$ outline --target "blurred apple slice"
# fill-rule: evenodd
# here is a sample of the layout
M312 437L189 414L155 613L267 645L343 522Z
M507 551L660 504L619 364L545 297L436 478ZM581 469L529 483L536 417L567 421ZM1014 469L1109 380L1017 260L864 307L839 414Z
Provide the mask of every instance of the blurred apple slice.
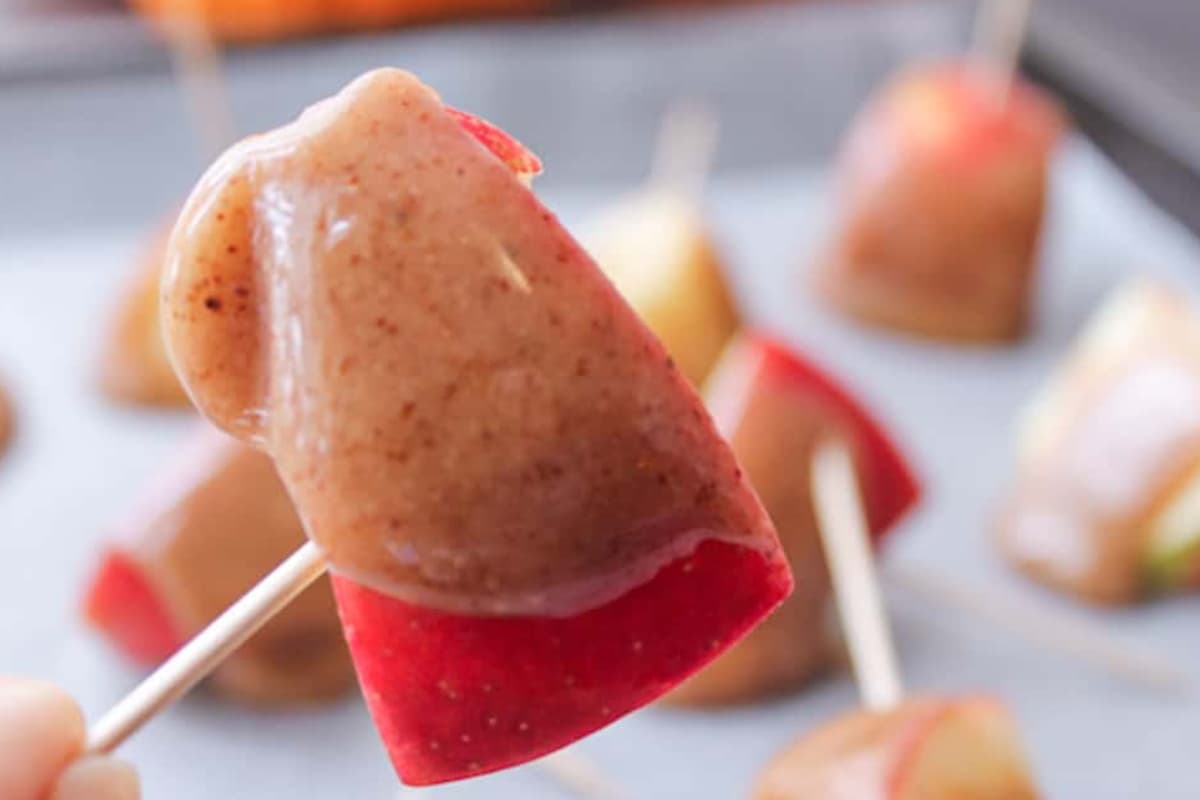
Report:
M886 712L856 711L841 717L796 741L770 763L761 775L752 795L755 800L1008 800L1033 800L1038 796L1013 721L1003 705L991 697L973 695L961 697L918 697Z
M83 607L86 620L130 660L148 667L163 661L305 540L303 529L268 455L205 427L183 448L124 525L121 540L107 548L87 588ZM353 686L353 672L327 579L304 592L217 669L211 682L219 692L247 703L269 705L298 703L334 697Z
M762 335L744 334L732 342L705 386L708 406L776 526L795 579L795 592L746 638L670 693L665 700L675 705L706 706L750 701L797 688L831 664L835 650L829 617L831 587L818 532L808 476L812 454L822 439L836 432L852 448L865 495L868 519L876 544L919 499L920 488L912 470L881 423L853 395L824 370L787 347Z
M1200 315L1169 287L1139 281L1119 289L1098 313L1066 360L1031 405L1019 428L1016 485L1000 516L997 534L1001 550L1019 568L1039 580L1095 603L1128 603L1159 591L1175 591L1200 586L1200 349Z
M649 188L620 201L602 214L582 237L586 247L631 306L660 339L684 375L696 386L702 383L731 336L740 326L739 314L716 247L695 202L686 193L666 188Z
M157 228L147 242L128 283L123 289L108 330L104 336L98 369L98 381L101 392L111 400L124 405L170 407L189 407L190 403L168 359L159 324L159 285L167 244L174 221L173 215Z

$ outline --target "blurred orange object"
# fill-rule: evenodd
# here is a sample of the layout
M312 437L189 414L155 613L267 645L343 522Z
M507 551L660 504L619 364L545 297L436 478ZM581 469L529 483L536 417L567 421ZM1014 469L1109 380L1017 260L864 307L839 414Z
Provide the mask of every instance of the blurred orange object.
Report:
M395 25L464 16L530 12L550 7L549 0L130 0L130 4L138 13L154 22L161 22L176 14L195 15L218 40L233 42L269 41L320 33L387 27Z

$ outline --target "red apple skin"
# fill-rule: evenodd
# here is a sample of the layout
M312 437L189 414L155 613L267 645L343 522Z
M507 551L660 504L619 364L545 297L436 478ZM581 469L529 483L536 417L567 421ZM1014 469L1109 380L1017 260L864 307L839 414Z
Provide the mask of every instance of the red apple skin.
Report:
M817 290L837 308L858 321L915 335L957 342L994 343L1018 339L1026 332L1031 314L1038 251L1054 145L1064 129L1063 115L1054 102L1023 81L1013 83L1007 101L999 105L967 66L955 63L916 66L900 74L869 103L853 125L838 162L840 211L816 275Z
M518 175L529 178L539 175L542 171L542 163L534 153L505 131L481 118L459 110L447 107L448 113L453 117L469 132Z
M742 546L711 540L700 545L692 555L665 566L653 579L607 604L570 618L472 617L450 614L403 602L334 575L334 590L364 695L397 772L409 785L427 785L480 775L531 760L577 740L660 696L744 635L791 591L791 576L779 560Z
M136 561L118 548L110 548L104 555L85 595L84 617L132 660L146 666L156 665L175 652L185 641L184 635L179 631L161 597Z
M869 527L877 542L920 500L921 487L912 468L882 424L848 391L832 378L830 373L790 348L764 335L751 335L750 345L763 353L763 371L794 383L796 392L831 408L850 419Z
M830 634L827 610L832 595L809 489L807 461L823 435L842 435L852 450L863 489L871 533L878 547L892 527L919 501L920 487L910 466L878 420L826 371L785 345L761 334L745 333L731 345L715 376L718 384L735 377L746 393L737 404L738 421L726 420L724 426L732 448L775 525L795 579L796 591L763 623L718 659L667 695L663 702L682 707L709 707L751 702L800 688L829 667L836 657L836 642Z

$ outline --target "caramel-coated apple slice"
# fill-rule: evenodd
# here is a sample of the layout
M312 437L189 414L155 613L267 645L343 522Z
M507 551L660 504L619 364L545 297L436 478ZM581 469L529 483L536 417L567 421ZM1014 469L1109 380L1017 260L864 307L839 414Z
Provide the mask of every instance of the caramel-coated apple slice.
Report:
M1015 81L999 104L992 87L965 64L946 63L909 68L886 85L868 104L852 126L838 162L837 215L831 237L818 265L817 286L834 306L860 321L891 329L954 342L1002 342L1020 338L1028 328L1034 296L1037 261L1052 153L1063 127L1062 114L1054 102L1027 83Z
M287 127L236 145L208 172L189 201L173 236L164 288L164 325L172 358L197 406L226 430L261 444L274 458L309 533L330 562L342 620L364 694L397 771L410 784L430 784L489 772L546 754L653 700L735 642L786 596L792 582L772 525L699 399L658 342L520 177L536 160L497 129L446 108L435 94L407 72L383 70L367 74Z
M666 699L678 705L712 705L751 701L799 687L829 665L834 651L829 629L830 582L821 545L810 487L810 466L816 446L830 436L845 442L853 453L865 497L868 522L877 545L899 518L917 502L920 489L914 473L884 428L854 396L825 371L786 346L760 334L746 334L733 341L705 389L710 408L774 522L795 577L796 591L747 637L672 692Z
M584 241L591 253L630 304L662 342L682 372L695 385L700 387L741 321L716 244L706 226L696 202L681 191L666 187L651 187L616 204L595 221Z
M122 525L118 539L106 550L85 594L86 619L131 660L149 666L159 663L224 610L304 541L304 532L271 460L264 454L205 426L182 450ZM257 704L279 704L319 700L340 694L353 684L354 676L327 580L310 587L226 661L211 677L215 689L239 700Z
M1103 307L1061 367L1032 402L1019 427L1016 483L1000 515L996 536L1002 552L1021 570L1049 585L1089 601L1112 604L1132 602L1161 591L1181 591L1200 587L1200 317L1193 306L1172 288L1144 281L1121 287Z
M776 757L759 777L753 793L754 800L1034 800L1038 795L1025 759L1015 725L1005 707L995 699L979 695L957 697L924 696L908 700L890 711L858 711L842 716L801 738Z

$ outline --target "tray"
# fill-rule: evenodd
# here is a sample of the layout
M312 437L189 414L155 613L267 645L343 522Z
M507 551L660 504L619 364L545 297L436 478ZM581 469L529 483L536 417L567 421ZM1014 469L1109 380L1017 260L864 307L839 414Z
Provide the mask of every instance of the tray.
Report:
M991 511L1010 473L1012 419L1109 287L1135 272L1161 276L1198 290L1198 243L1138 195L1089 145L1075 140L1057 166L1037 331L1014 349L957 349L884 336L854 327L817 306L803 288L804 266L827 221L826 175L800 169L730 175L711 186L713 213L749 317L833 365L895 427L928 483L928 499L893 540L887 560L951 572L965 580L1019 594L1034 604L1086 618L1165 655L1200 679L1200 638L1195 635L1196 598L1105 614L1082 610L1013 576L993 553L986 537ZM184 415L124 412L102 404L88 384L97 335L113 291L140 243L141 231L122 228L0 243L0 369L7 373L21 410L20 439L0 468L0 561L10 566L0 589L0 673L25 672L59 681L78 694L90 714L97 714L135 682L137 675L81 626L76 615L77 594L100 542L187 427ZM1047 797L1195 799L1200 793L1194 746L1200 735L1197 700L1127 685L1069 659L1036 650L1004 633L892 587L888 590L907 683L914 689L996 692L1013 704ZM298 712L257 713L196 696L157 719L121 752L140 765L148 798L431 798L568 798L535 766L432 791L399 790L358 700ZM856 703L853 685L844 674L786 701L717 713L641 711L577 746L625 786L631 799L743 798L758 767L795 734ZM573 225L624 186L548 190L547 200Z

